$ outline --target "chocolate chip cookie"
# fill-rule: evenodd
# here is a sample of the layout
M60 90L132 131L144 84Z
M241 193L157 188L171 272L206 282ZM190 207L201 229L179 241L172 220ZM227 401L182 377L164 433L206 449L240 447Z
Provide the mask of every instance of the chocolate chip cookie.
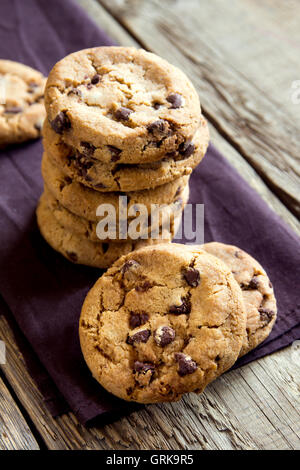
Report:
M239 354L245 336L246 315L241 291L230 270L223 262L197 247L174 244L166 244L143 248L121 258L98 280L87 296L82 308L79 331L82 351L88 366L96 380L108 391L125 400L147 403L178 400L186 392L202 392L207 384L233 365Z
M116 260L121 256L141 247L162 242L169 243L176 232L178 225L178 218L172 225L171 232L165 229L161 235L163 240L154 240L150 239L144 240L128 241L123 243L113 242L92 242L87 237L78 235L78 234L65 229L57 220L49 208L45 199L42 195L37 210L37 220L40 231L42 235L52 248L59 252L71 262L103 269L108 268Z
M107 213L102 217L98 217L96 221L90 221L85 218L77 216L67 209L63 207L47 188L45 183L43 198L51 212L59 224L65 229L93 242L108 241L128 242L131 238L130 223L134 221L134 216L129 217L125 220L127 212L124 213L124 222L126 225L128 234L126 239L120 238L119 229L119 222L116 217L117 227L113 226L113 232L108 232L106 229L104 234L97 232L97 225L100 220L106 219ZM151 231L155 229L159 230L160 226L166 228L174 224L174 218L178 218L181 214L188 200L190 187L186 186L182 193L181 197L177 199L175 203L164 206L162 212L153 207L153 217L151 222L151 212L147 212L140 222L138 230L139 234L138 239L145 239L151 236ZM156 211L157 217L154 216Z
M268 337L276 320L277 310L273 287L266 273L260 264L252 257L244 251L234 246L214 242L203 245L203 249L207 252L217 257L226 263L231 270L242 291L247 317L246 329L247 333L240 354L242 356L252 350Z
M62 172L53 162L45 152L42 161L42 174L46 185L54 197L64 207L74 214L93 222L97 222L99 220L96 214L98 206L102 204L110 204L114 206L118 219L119 217L119 196L127 197L127 210L129 211L138 204L144 204L149 212L151 208L151 204L168 204L178 202L183 199L183 193L188 186L189 176L182 177L168 183L152 189L140 191L133 191L125 193L115 192L103 192L95 191L73 180Z
M135 191L153 188L169 182L177 178L190 174L203 158L207 149L209 138L206 121L203 121L201 126L196 133L193 141L186 146L174 152L174 155L166 157L159 161L148 163L138 164L124 164L116 162L104 163L86 154L74 153L72 148L62 143L60 136L53 131L47 121L45 121L43 131L43 142L45 151L48 155L63 172L74 181L80 182L84 185L101 192L118 191Z
M187 145L192 139L199 126L201 113L199 98L192 84L183 72L156 55L143 50L130 47L99 47L79 51L69 55L56 64L50 73L45 92L45 105L52 128L62 139L67 144L83 153L87 151L96 158L106 163L117 160L121 163L143 163L160 160L167 154Z
M0 149L9 145L22 142L40 137L42 126L45 116L45 110L43 100L46 78L39 72L23 64L7 60L0 60Z

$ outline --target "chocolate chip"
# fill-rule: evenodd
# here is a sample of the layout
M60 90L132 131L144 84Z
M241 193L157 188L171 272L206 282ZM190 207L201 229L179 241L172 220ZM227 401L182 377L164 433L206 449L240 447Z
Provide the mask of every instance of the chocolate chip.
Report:
M111 171L112 175L114 175L122 169L129 168L130 165L122 164L116 164L114 168Z
M269 309L259 308L258 310L259 312L261 321L262 321L266 324L270 323L275 314L275 312Z
M93 85L94 85L98 83L99 83L99 82L101 78L102 77L98 74L96 74L92 77L91 82Z
M182 300L182 304L178 306L176 305L174 305L170 306L169 311L169 313L177 315L185 314L188 315L191 311L191 304L188 298L183 298Z
M121 273L123 274L131 268L140 266L140 264L136 261L131 259L125 262L121 269Z
M249 289L253 289L254 290L259 288L259 282L257 278L257 277L254 276L250 281L249 284Z
M248 284L241 283L240 286L242 290L255 290L259 288L259 282L256 276L253 276L253 277ZM235 273L232 270L233 274Z
M136 286L135 289L138 292L144 292L148 290L152 287L152 285L149 281L145 281L145 282L141 284Z
M86 86L86 87L88 90L92 89L93 85L90 83L89 82Z
M152 105L155 110L159 109L161 107L161 103L157 102L154 102L153 105Z
M154 339L157 345L163 347L164 347L174 341L175 337L175 332L171 327L167 326L160 326L154 333Z
M187 283L192 287L196 287L199 285L200 279L200 275L199 271L194 268L190 267L188 269L184 270L183 275Z
M160 148L163 142L163 138L162 140L160 140L154 143L154 147L155 146L158 148Z
M194 153L195 149L195 145L191 142L185 142L187 143L183 143L179 146L179 150L180 156L181 154L183 158L187 158L191 156Z
M122 150L116 147L109 145L107 146L111 154L111 161L114 162L118 161L120 159L120 155L122 152Z
M131 336L128 335L127 340L127 344L132 345L135 343L146 343L148 340L151 334L151 330L147 329L148 330L143 330L139 331L133 335Z
M50 122L52 128L56 133L60 134L64 133L62 132L71 128L71 124L70 120L65 111L62 111L57 115L55 119Z
M269 281L269 287L272 288L273 288L273 285L271 281Z
M70 177L66 176L65 175L64 180L68 185L72 183L72 179Z
M72 252L66 251L66 253L68 257L72 262L76 263L78 260L77 254L74 252Z
M184 347L186 347L190 342L193 336L189 334L188 336L184 338Z
M68 93L68 95L73 94L78 95L76 96L82 97L82 93L81 90L80 90L76 88L72 88Z
M131 328L136 328L144 324L148 321L149 317L150 316L146 313L139 313L131 312L130 315L129 324Z
M161 119L155 121L147 126L147 130L151 133L155 133L164 134L166 133L168 129L168 125L167 122Z
M236 250L238 251L235 251L234 255L236 256L234 257L241 258L242 256L242 252L240 250Z
M12 106L11 107L7 107L4 112L6 114L15 114L20 113L24 110L23 109L22 107Z
M171 94L166 98L169 103L171 103L171 109L176 109L181 107L182 105L182 97L181 95L177 93L172 93L174 94Z
M146 374L149 370L152 372L153 375L155 369L153 364L144 362L136 361L134 363L133 371L138 373L142 373Z
M114 114L116 119L119 120L129 121L128 120L130 115L133 111L129 109L124 107L121 107L117 110L116 110Z
M84 141L81 141L80 144L83 148L84 146L84 154L90 156L92 156L94 153L96 149L96 147L88 142Z
M179 197L180 198L177 198L174 202L175 205L181 207L182 207L183 203L183 199ZM176 210L178 210L178 207L176 207Z
M183 353L175 353L175 359L178 363L179 364L178 373L180 376L184 376L190 374L191 374L196 371L197 367L197 365L195 361L189 356Z

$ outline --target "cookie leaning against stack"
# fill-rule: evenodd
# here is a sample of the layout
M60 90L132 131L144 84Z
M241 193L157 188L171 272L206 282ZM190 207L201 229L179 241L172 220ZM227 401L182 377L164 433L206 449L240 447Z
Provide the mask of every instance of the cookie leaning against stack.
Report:
M219 243L209 243L202 246L191 246L172 244L143 248L119 259L96 283L87 296L82 308L79 329L81 348L87 364L96 380L110 392L125 400L146 403L178 400L186 392L202 392L206 385L230 368L239 357L245 354L262 342L270 334L276 318L276 302L272 285L261 265L249 255L236 247Z
M209 135L206 121L202 115L198 96L193 86L183 72L155 55L135 48L112 47L99 47L73 53L56 64L50 73L46 86L45 101L47 116L43 129L44 152L42 169L45 185L45 192L36 211L41 232L49 244L73 262L106 268L121 255L135 248L137 243L145 245L164 241L169 242L175 234L175 228L188 198L188 182L190 173L201 160L207 150ZM123 240L121 235L112 236L110 232L101 238L96 228L100 219L96 214L97 207L102 204L111 204L117 215L115 224L119 229L119 196L126 196L127 210L133 210L140 204L144 204L147 211L141 218L140 230L137 239L133 239L129 231ZM149 217L152 204L166 204L164 215L157 219ZM165 235L163 240L149 239L149 233L153 237L153 229ZM170 225L164 223L170 214ZM134 218L131 212L127 225ZM113 256L104 256L103 249ZM90 252L88 256L84 255L83 250Z

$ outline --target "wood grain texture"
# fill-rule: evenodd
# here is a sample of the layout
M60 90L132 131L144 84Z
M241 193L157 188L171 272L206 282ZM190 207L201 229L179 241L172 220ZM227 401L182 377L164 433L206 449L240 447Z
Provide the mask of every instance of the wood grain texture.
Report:
M22 414L0 376L0 450L38 450L39 447L35 439Z
M300 215L299 160L300 136L296 117L300 112L300 106L291 102L292 82L300 76L299 54L296 46L299 33L294 18L300 15L300 3L290 2L289 8L283 8L280 0L260 2L234 0L230 3L219 0L204 2L196 0L138 0L97 0L146 48L157 53L184 70L192 80L199 92L205 114L220 132L256 170L270 187L295 214ZM282 80L276 80L281 70L285 70ZM264 8L258 6L262 3L266 4ZM277 19L277 23L272 19L274 15Z

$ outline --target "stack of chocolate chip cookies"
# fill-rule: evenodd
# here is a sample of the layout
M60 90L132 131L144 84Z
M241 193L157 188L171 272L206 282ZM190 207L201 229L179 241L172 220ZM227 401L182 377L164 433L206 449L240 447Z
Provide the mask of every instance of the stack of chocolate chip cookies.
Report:
M51 246L73 262L103 268L110 266L117 258L138 248L155 243L171 241L189 195L188 187L189 175L204 156L208 146L209 136L207 124L201 113L199 98L193 86L183 72L155 55L135 48L112 47L101 47L76 52L66 57L55 65L48 78L45 93L45 103L47 115L43 128L44 150L42 169L45 186L37 211L38 223L42 234ZM163 205L164 209L157 216L153 216L153 205ZM103 235L104 220L108 228Z

